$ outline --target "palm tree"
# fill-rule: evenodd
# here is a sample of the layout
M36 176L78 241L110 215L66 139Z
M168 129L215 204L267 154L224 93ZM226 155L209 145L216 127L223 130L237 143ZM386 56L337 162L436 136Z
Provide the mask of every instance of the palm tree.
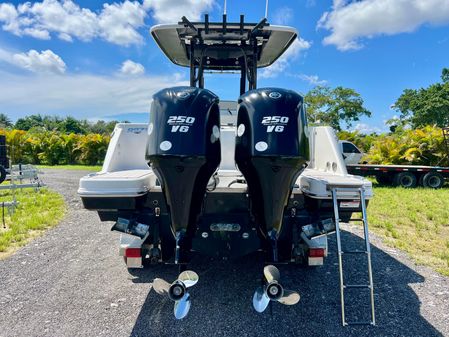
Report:
M13 125L13 124L10 118L6 115L2 113L0 113L0 127L4 127L4 128L8 127L12 127Z

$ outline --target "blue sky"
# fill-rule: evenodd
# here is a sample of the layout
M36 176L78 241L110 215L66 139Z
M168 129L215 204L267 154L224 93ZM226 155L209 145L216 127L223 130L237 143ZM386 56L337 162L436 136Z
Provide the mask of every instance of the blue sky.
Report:
M73 116L79 118L95 119L132 113L128 119L141 120L143 115L135 114L148 112L152 94L161 88L187 84L188 70L174 65L162 54L147 32L156 23L176 22L183 14L195 21L208 12L213 20L219 20L223 11L223 1L207 0L153 0L108 2L93 0L47 0L26 2L25 1L0 1L0 111L15 119L33 113ZM352 127L367 131L385 130L384 121L397 113L389 108L405 88L421 88L439 80L442 67L449 67L449 0L294 0L270 0L268 18L271 23L294 26L300 32L300 38L278 63L270 69L260 70L259 87L270 86L284 87L304 93L318 84L351 87L361 94L368 109L373 112L372 118L366 118ZM227 0L227 9L229 21L237 21L240 14L245 14L247 21L257 22L264 16L265 0L243 1ZM206 86L225 100L236 100L238 93L238 78L234 75L216 75L206 77Z

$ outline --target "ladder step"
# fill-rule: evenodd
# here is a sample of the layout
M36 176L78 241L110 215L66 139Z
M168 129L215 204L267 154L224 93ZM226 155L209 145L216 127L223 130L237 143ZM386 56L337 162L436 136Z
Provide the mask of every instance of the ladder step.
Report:
M374 300L371 260L368 226L368 221L366 211L365 192L363 187L341 189L337 186L332 186L331 191L336 229L335 231L336 235L338 258L338 263L340 278L340 299L342 323L344 326L353 325L375 325ZM366 250L361 250L357 249L344 251L342 248L340 234L340 229L339 222L341 221L339 211L339 206L337 196L337 190L343 190L353 192L358 194L361 208L361 218L348 219L350 220L347 222L362 222L364 234L364 239L366 246ZM347 322L345 316L345 289L369 289L371 310L371 321L363 321ZM366 254L367 258L368 279L368 284L344 284L343 257L344 254Z
M362 284L364 285L359 284L357 285L344 285L343 287L347 289L352 288L366 288L370 289L371 287L370 285Z
M346 325L374 325L374 322L370 321L362 321L358 322L345 322Z
M367 254L367 251L357 250L349 250L347 251L343 251L340 253L345 254Z
M347 221L347 223L355 221L353 222L362 222L364 226L365 222L363 219L349 219L351 220ZM346 223L342 221L342 219L337 220L340 222L338 223Z

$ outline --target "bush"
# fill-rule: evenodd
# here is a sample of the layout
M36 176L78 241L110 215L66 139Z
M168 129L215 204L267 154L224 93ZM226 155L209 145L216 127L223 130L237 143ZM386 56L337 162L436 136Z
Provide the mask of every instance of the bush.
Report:
M57 131L52 131L39 127L33 127L29 131L17 130L8 130L0 129L0 134L5 134L9 148L9 155L14 163L22 163L56 165L86 164L91 165L101 164L104 159L110 139L110 136L95 133L84 135L71 133L67 134ZM357 132L340 131L338 135L340 139L344 139L352 142L366 154L363 160L371 164L406 164L410 165L449 166L449 160L441 129L434 126L427 126L422 128L413 130L406 130L398 128L394 133L377 135L376 134L364 135Z
M371 143L371 147L364 158L371 164L383 164L387 165L394 164L438 166L449 166L449 162L448 155L441 128L433 126L427 126L422 128L413 130L399 130L394 133L381 135Z
M368 135L362 134L357 131L341 131L339 132L338 133L338 138L342 140L346 140L351 142L357 146L362 152L367 153L371 147L372 143L379 137L377 134L372 134Z
M0 130L0 134L5 134L9 148L8 153L13 163L57 165L74 164L86 164L93 165L101 163L104 159L110 138L110 136L97 134L82 135L73 133L67 134L56 131L48 131L40 127L33 127L29 131L17 130Z
M80 163L90 165L94 165L98 164L103 161L106 153L109 141L109 137L106 137L99 134L90 134L80 138L76 150L79 154Z

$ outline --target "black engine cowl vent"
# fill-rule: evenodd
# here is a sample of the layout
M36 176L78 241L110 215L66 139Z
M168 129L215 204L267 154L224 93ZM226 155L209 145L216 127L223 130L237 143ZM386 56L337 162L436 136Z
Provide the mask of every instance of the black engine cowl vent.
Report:
M290 90L271 88L266 88L249 91L239 98L235 157L238 167L246 178L252 202L252 211L256 218L267 232L274 230L280 233L284 210L296 179L304 168L309 156L307 121L302 96Z
M175 87L162 90L153 96L148 133L149 137L146 157L161 182L162 189L169 207L174 232L190 229L193 230L206 189L207 183L221 161L220 148L220 116L218 104L219 100L217 96L208 90L192 87Z

